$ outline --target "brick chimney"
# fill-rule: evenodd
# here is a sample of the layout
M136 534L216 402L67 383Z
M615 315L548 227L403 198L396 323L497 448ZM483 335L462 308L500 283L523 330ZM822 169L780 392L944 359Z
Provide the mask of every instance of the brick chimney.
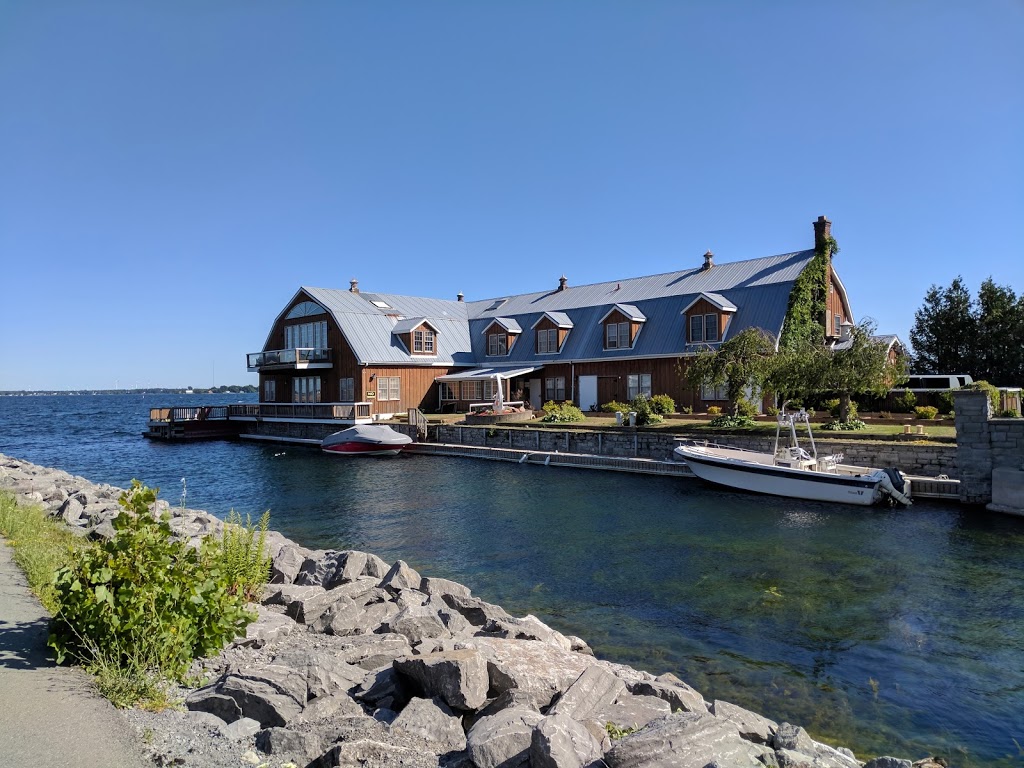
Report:
M567 282L567 277L563 274L559 279L559 285L557 291L564 291L568 287Z
M704 263L701 271L706 271L711 269L714 265L713 258L713 252L709 249L704 255Z
M357 279L354 278L350 280L350 286L349 291L353 293L359 293L358 283Z
M831 222L825 216L821 215L813 222L815 241L815 251L823 250L826 242L831 236Z
M464 294L460 291L457 295L457 301L460 302L464 302Z

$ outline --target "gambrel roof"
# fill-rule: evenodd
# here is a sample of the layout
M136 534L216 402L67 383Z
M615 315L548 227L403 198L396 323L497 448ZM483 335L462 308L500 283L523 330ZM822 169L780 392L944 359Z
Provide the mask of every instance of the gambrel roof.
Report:
M793 283L814 256L812 249L779 255L661 274L471 302L465 302L343 290L303 287L288 306L303 294L330 313L360 364L392 364L478 367L487 363L485 329L496 321L511 331L533 328L545 315L562 328L573 328L557 353L537 355L532 339L520 340L502 359L510 364L543 364L557 361L610 360L621 358L678 356L687 352L686 317L683 310L702 297L732 315L728 336L748 327L760 327L778 336L781 332ZM605 350L602 320L617 307L625 316L644 321L647 331L638 335L632 348ZM426 361L409 353L393 330L413 321L429 323L436 331L436 354Z

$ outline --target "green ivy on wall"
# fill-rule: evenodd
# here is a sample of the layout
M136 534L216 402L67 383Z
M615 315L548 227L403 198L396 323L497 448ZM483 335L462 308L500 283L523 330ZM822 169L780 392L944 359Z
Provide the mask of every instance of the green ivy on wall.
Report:
M821 344L824 340L824 324L828 286L830 257L840 251L834 238L828 237L817 250L814 257L797 278L790 294L787 312L780 340L780 349L790 349L802 342Z

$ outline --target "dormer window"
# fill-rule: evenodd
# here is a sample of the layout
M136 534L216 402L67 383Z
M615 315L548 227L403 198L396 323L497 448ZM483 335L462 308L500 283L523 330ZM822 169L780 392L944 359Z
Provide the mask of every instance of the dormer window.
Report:
M557 354L560 350L573 326L573 322L566 313L550 311L545 313L534 323L533 328L535 332L535 353L540 354Z
M512 318L498 317L491 321L484 331L487 343L487 356L506 356L512 348L522 329L518 322Z
M601 319L604 329L604 350L627 349L632 348L646 318L635 306L626 304L617 304Z
M502 356L507 355L508 350L507 345L507 332L503 329L499 332L488 333L488 347L487 356Z
M433 331L428 328L413 331L413 353L431 354L435 354L435 335Z
M717 343L722 341L726 334L731 317L737 310L736 306L723 296L713 293L700 293L682 312L687 317L688 343Z

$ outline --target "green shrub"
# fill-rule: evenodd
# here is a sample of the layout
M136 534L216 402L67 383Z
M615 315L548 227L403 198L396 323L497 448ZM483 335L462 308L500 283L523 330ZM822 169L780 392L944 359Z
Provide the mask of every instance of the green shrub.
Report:
M841 401L838 397L833 399L825 400L822 404L822 408L835 418L839 418L841 413ZM852 421L856 419L858 415L858 407L856 401L850 399L848 409L848 419Z
M895 398L894 408L897 412L904 413L913 413L917 402L917 397L912 391L906 390Z
M690 406L683 406L678 408L678 412L685 415L689 415L693 413L693 408Z
M864 429L867 427L866 423L856 418L853 418L844 422L837 419L821 426L820 429L831 431L852 431Z
M938 416L938 408L931 406L917 406L914 410L917 419L936 419Z
M769 406L766 410L766 414L772 417L776 417L780 411L778 407L773 406Z
M129 679L119 684L129 698L137 690L147 690L146 680L153 672L181 681L193 659L214 653L243 631L256 615L246 611L244 595L234 592L216 542L207 537L198 551L172 537L168 513L158 519L148 510L157 493L133 479L131 488L118 499L123 510L113 521L115 537L80 554L74 562L56 572L55 583L59 609L51 623L49 642L59 663L69 659L124 675Z
M997 416L1001 418L1020 418L1020 413L1013 409L1003 409L998 412Z
M656 413L653 406L652 399L644 395L639 395L630 402L629 407L630 411L636 412L636 422L637 426L647 426L661 423L664 419L660 414Z
M676 409L676 405L673 399L668 394L659 394L650 398L651 402L651 406L655 413L663 415L675 413Z
M758 409L756 405L749 400L743 397L742 397L736 402L737 410L737 415L741 416L752 417L757 415Z
M985 392L989 398L993 414L999 410L1000 402L1000 395L997 387L982 379L967 386L962 389L968 390Z
M706 411L708 415L715 416L719 416L722 412L722 408L718 406L709 406Z
M613 400L602 405L599 409L603 412L611 413L620 412L625 413L629 411L629 407L628 404Z
M579 408L570 403L566 403L560 404L553 401L548 401L544 406L545 415L541 420L542 422L555 423L578 422L584 420L585 416Z
M947 391L938 393L939 409L942 414L949 414L953 412L955 403L954 397L951 391Z
M736 416L728 415L720 415L709 422L709 426L715 428L725 428L729 429L746 428L757 426L755 420L749 416L740 415Z

